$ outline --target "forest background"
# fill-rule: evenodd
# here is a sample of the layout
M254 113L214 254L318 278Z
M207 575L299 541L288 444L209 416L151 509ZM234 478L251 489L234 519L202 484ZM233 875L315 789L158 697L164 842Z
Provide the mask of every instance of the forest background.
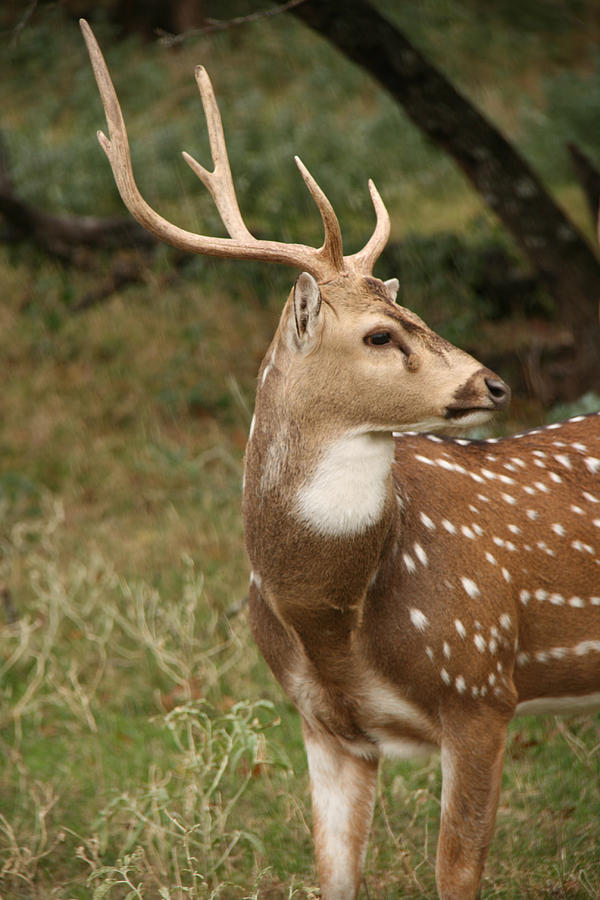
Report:
M282 695L251 641L243 608L248 576L240 514L243 450L252 411L256 375L294 273L261 265L187 257L150 243L113 217L126 217L95 134L105 121L76 18L88 16L103 47L124 108L138 181L149 202L178 225L208 234L223 234L210 200L181 159L180 149L209 161L205 124L192 72L197 63L207 66L219 100L240 204L250 229L258 236L320 244L320 222L291 158L298 153L324 188L340 217L346 252L362 246L373 225L366 179L373 177L392 215L392 240L375 274L401 278L400 300L452 341L474 353L510 382L515 393L511 415L493 431L502 434L600 408L600 367L583 390L570 371L578 347L559 307L528 259L446 154L423 137L394 100L363 70L288 12L222 27L213 24L261 10L258 2L124 4L67 0L61 3L7 3L0 8L2 108L0 170L0 359L0 894L1 898L316 898L306 771L297 715ZM518 149L595 253L597 238L592 208L600 193L600 10L596 0L380 0L375 5ZM572 719L518 720L511 729L496 835L484 883L484 897L600 897L600 718ZM365 897L434 897L434 861L439 812L439 764L385 764L366 871ZM93 240L77 240L90 224L89 216L104 220ZM185 40L164 39L183 28Z

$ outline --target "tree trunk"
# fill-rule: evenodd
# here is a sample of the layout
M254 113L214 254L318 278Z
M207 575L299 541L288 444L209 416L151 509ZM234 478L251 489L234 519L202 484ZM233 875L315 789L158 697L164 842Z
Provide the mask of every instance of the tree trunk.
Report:
M573 169L586 198L594 227L598 226L598 218L600 206L600 173L597 168L579 146L573 142L568 142L567 147L570 154Z
M560 318L573 334L574 341L567 382L563 373L556 379L551 391L555 398L571 399L586 391L600 386L600 329L598 301L600 297L600 265L589 244L548 194L527 162L497 130L407 39L400 31L365 0L346 0L342 7L334 0L311 0L292 9L292 14L323 35L348 57L369 72L402 106L409 117L431 140L450 155L510 232L528 259L542 285L555 300Z

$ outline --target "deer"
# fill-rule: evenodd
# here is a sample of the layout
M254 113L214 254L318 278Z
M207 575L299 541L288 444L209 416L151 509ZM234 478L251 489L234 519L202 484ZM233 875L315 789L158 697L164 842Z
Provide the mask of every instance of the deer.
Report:
M235 193L219 110L206 69L197 67L196 78L207 122L214 169L210 172L185 152L183 157L211 194L229 237L211 237L189 232L160 217L143 199L135 183L124 120L106 64L88 24L81 23L108 122L109 134L97 133L124 203L136 220L161 239L181 249L220 257L261 260L290 266L298 272L258 374L255 408L245 454L242 512L250 567L249 617L252 634L274 676L300 713L308 763L317 869L323 900L356 900L361 884L381 758L440 754L442 778L440 826L436 858L436 884L440 900L470 900L478 894L494 828L509 723L518 714L579 712L600 707L600 414L583 415L506 438L470 439L455 434L490 421L510 404L510 389L499 376L428 328L416 314L398 304L399 280L375 278L373 268L389 238L390 217L372 181L369 186L376 218L374 231L360 252L344 256L339 222L327 197L299 159L295 161L323 220L324 242L319 248L254 238L243 221Z

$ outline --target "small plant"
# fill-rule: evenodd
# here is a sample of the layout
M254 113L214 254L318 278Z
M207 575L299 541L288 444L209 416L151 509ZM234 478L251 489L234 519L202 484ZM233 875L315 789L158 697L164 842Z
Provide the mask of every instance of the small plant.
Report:
M272 705L266 702L237 703L227 713L220 713L203 701L186 703L169 712L160 723L168 730L173 746L169 769L165 771L151 765L144 791L125 792L114 798L101 813L97 824L102 846L114 831L127 835L117 862L111 866L94 864L88 882L94 889L93 898L122 897L122 889L129 889L128 897L149 896L206 898L220 895L222 884L219 876L248 850L263 853L261 841L255 832L232 826L233 814L252 780L262 777L273 766L287 771L287 763L267 745L265 731L278 724Z

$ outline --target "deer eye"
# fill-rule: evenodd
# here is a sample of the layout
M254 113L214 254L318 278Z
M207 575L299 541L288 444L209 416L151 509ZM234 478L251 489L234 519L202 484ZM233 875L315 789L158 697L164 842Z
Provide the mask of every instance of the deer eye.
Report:
M391 336L390 332L383 331L381 332L377 332L369 335L365 338L365 342L370 345L375 346L379 346L387 344L391 341Z

